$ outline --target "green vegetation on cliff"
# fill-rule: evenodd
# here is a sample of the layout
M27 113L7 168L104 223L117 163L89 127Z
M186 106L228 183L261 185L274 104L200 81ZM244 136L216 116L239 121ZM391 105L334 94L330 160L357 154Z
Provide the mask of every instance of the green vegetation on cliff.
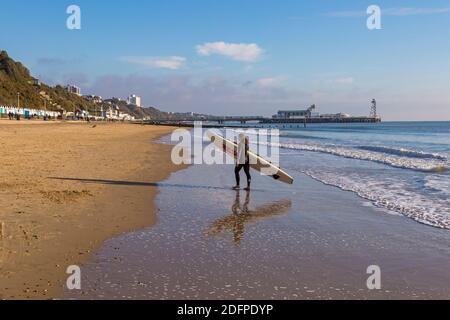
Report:
M64 110L70 112L78 110L85 110L94 115L100 115L100 109L108 110L108 108L116 106L123 112L127 113L139 119L146 118L150 118L155 120L164 119L170 119L175 120L185 118L185 114L170 113L164 112L152 107L148 108L141 108L127 104L126 101L115 98L109 99L102 103L96 103L75 94L68 92L65 87L58 85L54 87L49 86L32 77L29 70L25 66L9 57L6 51L0 51L0 105L11 106L17 106L18 100L18 92L20 95L20 107L40 109L44 109L52 111L60 111Z
M83 98L69 92L62 86L51 87L38 81L31 76L29 70L19 62L15 61L9 57L6 51L0 51L0 105L17 106L17 95L20 94L20 106L25 107L42 109L46 108L53 111L64 110L68 111L81 110L95 110L95 105L91 102L87 101Z

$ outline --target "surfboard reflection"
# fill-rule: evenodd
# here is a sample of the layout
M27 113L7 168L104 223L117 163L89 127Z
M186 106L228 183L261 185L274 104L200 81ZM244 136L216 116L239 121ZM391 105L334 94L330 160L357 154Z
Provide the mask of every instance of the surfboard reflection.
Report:
M266 204L251 210L249 209L250 197L250 192L246 192L243 204L241 204L241 195L240 191L237 191L235 200L231 208L232 214L214 221L210 227L205 232L206 235L211 237L216 236L227 231L231 231L233 235L233 240L236 245L240 244L243 238L245 231L245 225L257 223L261 221L284 215L288 213L292 205L291 201L287 199L282 200Z

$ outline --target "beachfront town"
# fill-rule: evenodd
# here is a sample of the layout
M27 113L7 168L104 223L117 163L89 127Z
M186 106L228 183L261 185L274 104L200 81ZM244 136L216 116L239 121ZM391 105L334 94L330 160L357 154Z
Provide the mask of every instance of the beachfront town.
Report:
M142 108L141 97L134 94L130 95L126 101L119 98L104 99L100 96L92 95L82 95L80 88L74 85L68 85L64 88L71 94L81 97L88 102L94 103L96 107L94 111L80 110L68 111L64 109L56 103L52 102L51 98L44 90L39 93L44 102L44 108L36 108L32 106L20 106L21 93L17 93L17 104L13 106L0 105L0 118L7 118L11 120L32 119L54 120L57 119L71 120L104 121L131 121L135 120L135 116L120 110L119 104L121 103L136 108ZM39 80L35 79L35 85L39 85ZM142 120L149 120L145 118Z

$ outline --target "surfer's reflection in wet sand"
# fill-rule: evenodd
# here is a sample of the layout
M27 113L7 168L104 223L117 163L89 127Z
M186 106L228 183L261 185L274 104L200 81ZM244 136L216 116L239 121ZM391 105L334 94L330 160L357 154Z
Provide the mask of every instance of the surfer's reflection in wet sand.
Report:
M243 238L245 231L245 225L255 223L278 216L287 214L292 205L290 200L286 199L264 205L254 209L255 210L249 210L250 196L250 191L246 192L244 203L241 205L240 191L236 191L236 198L231 208L232 214L217 220L206 230L205 234L208 236L216 236L224 232L229 231L233 232L233 240L236 245L240 244Z

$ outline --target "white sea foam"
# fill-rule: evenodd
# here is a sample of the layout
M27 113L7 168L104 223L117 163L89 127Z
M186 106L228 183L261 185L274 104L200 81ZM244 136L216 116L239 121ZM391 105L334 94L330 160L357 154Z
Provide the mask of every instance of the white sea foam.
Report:
M422 223L436 227L450 229L450 199L446 197L434 198L428 196L417 191L412 190L410 185L405 181L399 181L394 178L390 179L379 180L365 176L363 177L358 174L347 174L343 176L333 172L321 170L305 170L304 173L313 178L326 184L338 187L343 190L355 192L361 197L371 201L377 206L383 208L396 212ZM438 186L444 191L449 192L450 188L448 181L444 180L446 177L428 180L428 184L438 188Z
M381 163L394 167L429 172L442 172L448 170L450 167L450 161L446 156L442 155L426 153L403 149L384 148L382 153L380 147L372 147L374 150L363 150L359 148L346 147L333 145L306 144L292 143L280 143L279 147L287 149L307 151L324 153L347 158L369 161ZM394 150L397 150L397 154L394 154ZM391 152L386 153L387 149Z
M404 148L397 148L382 146L358 146L358 149L383 153L406 157L426 159L432 159L444 161L448 160L447 156L436 153L429 153L421 151L408 149Z
M425 187L429 188L433 190L439 194L446 197L450 198L450 175L430 175L425 178ZM450 208L449 206L449 210L450 212Z

